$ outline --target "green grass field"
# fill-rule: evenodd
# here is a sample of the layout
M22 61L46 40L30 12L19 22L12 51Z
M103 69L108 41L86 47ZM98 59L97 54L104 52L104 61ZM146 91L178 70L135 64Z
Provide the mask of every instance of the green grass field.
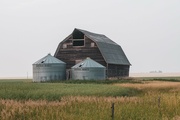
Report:
M0 99L6 99L25 100L30 100L28 99L35 100L51 100L49 101L56 100L61 100L61 97L66 96L107 96L105 97L112 96L112 97L119 96L134 96L140 91L130 88L128 88L115 86L103 84L82 84L84 83L79 84L75 83L77 84L70 83L72 84L58 83L37 83L27 82L27 80L19 80L21 81L16 80L16 82L12 80L7 80L7 83L4 79L3 81L0 81Z
M115 104L114 115L114 120L180 120L180 85L179 78L139 78L137 79L120 80L92 81L64 81L53 83L50 82L46 83L32 83L31 80L0 80L0 120L37 120L35 119L42 120L107 120L111 119L111 106L113 102Z

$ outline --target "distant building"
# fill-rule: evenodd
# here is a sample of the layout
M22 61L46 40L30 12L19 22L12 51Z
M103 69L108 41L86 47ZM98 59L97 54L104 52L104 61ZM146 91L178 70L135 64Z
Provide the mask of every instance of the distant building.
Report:
M74 31L66 38L61 42L60 43L56 51L54 56L59 59L65 62L67 70L69 69L76 64L89 57L95 61L106 67L106 76L109 77L120 77L129 76L130 63L120 45L119 45L104 35L94 33L79 29L74 29Z

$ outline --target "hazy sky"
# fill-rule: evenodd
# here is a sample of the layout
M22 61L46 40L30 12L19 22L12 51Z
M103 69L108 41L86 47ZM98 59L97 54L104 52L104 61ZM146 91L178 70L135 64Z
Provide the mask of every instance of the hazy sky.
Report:
M180 0L0 0L0 77L18 77L27 75L32 76L32 64L49 53L54 54L59 43L72 32L74 28L78 28L105 35L120 45L123 49L132 65L129 72L147 72L157 70L161 70L164 72L180 72Z

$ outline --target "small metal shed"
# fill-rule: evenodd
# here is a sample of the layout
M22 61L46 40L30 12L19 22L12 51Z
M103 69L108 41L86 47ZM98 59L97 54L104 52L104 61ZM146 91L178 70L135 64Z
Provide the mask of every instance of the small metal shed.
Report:
M52 54L48 54L48 55L39 60L33 64L33 82L39 82L55 80L65 80L66 78L66 63L65 63L62 61L52 56L50 55Z
M105 67L93 60L88 57L89 58L87 58L74 66L71 69L71 76L73 80L102 80L106 78L106 70L105 72L106 68Z

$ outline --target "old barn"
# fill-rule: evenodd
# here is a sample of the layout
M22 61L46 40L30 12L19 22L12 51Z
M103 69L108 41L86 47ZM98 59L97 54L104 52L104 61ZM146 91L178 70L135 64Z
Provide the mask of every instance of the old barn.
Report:
M74 29L74 31L66 38L59 44L54 56L59 59L65 62L66 64L67 70L69 69L76 64L89 57L102 65L106 67L106 73L107 77L120 77L129 76L130 63L120 45L119 45L104 35L100 34L98 34L79 29Z

